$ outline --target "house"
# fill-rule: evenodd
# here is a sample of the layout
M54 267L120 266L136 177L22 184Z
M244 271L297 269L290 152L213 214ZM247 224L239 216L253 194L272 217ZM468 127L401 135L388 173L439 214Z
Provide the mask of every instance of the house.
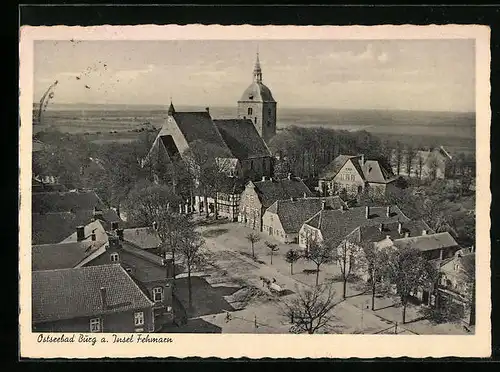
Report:
M169 163L177 156L182 157L189 149L196 153L199 149L198 144L203 143L220 166L222 171L228 175L244 179L258 180L263 176L269 177L272 173L273 158L267 147L266 142L276 134L276 103L269 89L262 82L262 70L257 56L253 77L253 82L244 92L238 103L237 118L212 120L208 107L205 111L193 112L177 111L171 102L165 122L146 157L142 162L143 166L150 165L156 162ZM197 158L207 157L207 153L201 153Z
M113 209L106 208L104 204L94 191L65 191L61 192L41 192L32 194L32 244L47 244L58 243L76 231L77 226L84 226L95 220L100 220L106 230L111 229L111 224L124 223Z
M159 250L161 246L161 240L156 232L153 227L139 227L137 228L127 228L123 229L123 240L130 243L139 248L155 254L160 254Z
M134 281L120 265L116 264L86 267L36 271L32 272L32 319L34 332L104 332L109 333L150 332L154 331L153 303L141 290Z
M470 315L471 300L474 294L473 284L475 279L475 252L471 249L460 249L451 257L441 262L440 267L440 275L438 283L438 292L441 297L444 297L464 306L464 316Z
M393 150L390 161L394 174L422 179L443 179L448 178L453 171L452 156L447 152L443 146L439 146L441 147L424 150L419 150L411 152L411 156L407 151L401 151Z
M200 214L206 212L205 203L208 204L208 213L215 213L216 203L217 200L217 210L218 216L229 219L231 221L237 221L239 213L239 209L241 194L245 188L242 179L235 177L225 177L220 179L217 187L217 191L212 192L207 195L200 189L195 189L195 203L194 208Z
M396 205L392 205L384 207L356 207L345 209L333 210L325 209L320 211L303 224L299 232L299 246L307 251L311 239L320 244L327 241L334 246L338 246L356 229L362 226L380 226L380 224L388 224L396 222L406 222L410 221Z
M293 198L285 200L276 200L265 212L263 216L263 231L271 236L284 243L298 243L298 235L303 223L312 217L321 210L325 208L336 209L347 208L347 204L338 196L333 196L324 198L312 197Z
M56 192L68 191L67 190L67 188L63 185L55 183L46 183L42 182L38 179L35 177L33 177L32 182L32 188L31 192L34 193Z
M255 230L262 231L262 218L266 209L270 207L276 200L283 200L292 198L311 197L314 195L300 178L293 177L289 174L287 178L278 180L270 178L263 177L262 180L257 182L249 181L241 195L238 221Z
M339 155L320 173L319 178L318 185L321 195L339 195L346 200L351 199L365 192L372 197L382 197L386 195L390 189L396 187L398 177L393 174L391 170L378 160L365 160L364 155L353 156L349 155Z

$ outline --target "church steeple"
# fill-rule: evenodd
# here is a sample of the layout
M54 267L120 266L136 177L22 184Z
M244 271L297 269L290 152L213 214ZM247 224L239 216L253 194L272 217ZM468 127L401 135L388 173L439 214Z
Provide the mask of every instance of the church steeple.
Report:
M256 61L253 73L254 79L254 81L258 83L262 83L262 72L259 59L259 53L257 50L257 54Z

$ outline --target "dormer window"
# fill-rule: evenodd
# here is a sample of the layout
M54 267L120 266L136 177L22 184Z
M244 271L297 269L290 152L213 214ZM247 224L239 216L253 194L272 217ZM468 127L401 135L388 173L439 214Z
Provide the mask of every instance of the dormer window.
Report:
M253 94L250 94L249 97L250 100L253 100L254 97Z
M248 108L248 115L252 115L253 113L253 109L252 108Z
M161 287L157 287L153 288L153 301L155 302L159 302L163 301L163 288Z
M111 262L118 262L119 260L119 254L117 253L112 253L111 252L110 257Z

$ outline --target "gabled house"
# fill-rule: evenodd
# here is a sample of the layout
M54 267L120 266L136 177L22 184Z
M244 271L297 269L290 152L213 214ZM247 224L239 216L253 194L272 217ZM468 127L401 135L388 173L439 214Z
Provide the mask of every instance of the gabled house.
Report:
M299 246L307 251L309 242L313 239L320 244L327 241L331 245L336 246L340 245L345 239L357 229L362 226L380 226L380 224L388 224L400 222L405 223L410 221L396 205L392 205L385 207L358 207L336 210L322 210L304 223L301 228L299 234Z
M399 175L422 179L444 179L448 177L452 171L452 155L442 146L436 148L424 150L418 150L410 155L405 151L398 153L395 149L391 155L391 166L394 173Z
M263 177L261 181L255 182L249 181L241 195L238 221L255 230L262 231L262 218L266 209L270 207L276 200L283 200L292 198L311 197L314 195L301 179L289 175L287 178L278 180L274 179L270 179Z
M440 263L440 275L438 285L439 295L449 299L464 306L464 316L470 315L471 303L474 295L475 267L475 252L470 249L460 249L451 257L445 260Z
M205 196L201 189L195 189L195 203L194 207L198 212L200 214L206 212L206 208L205 203L208 204L208 210L209 214L215 212L215 208L217 207L217 212L220 217L226 218L232 221L237 221L238 218L241 194L245 188L242 179L235 177L220 178L217 190Z
M109 264L100 266L36 271L32 272L32 320L34 332L104 332L109 333L154 332L153 302L141 290L134 281L119 264Z
M312 197L293 198L285 200L276 200L265 212L263 216L263 231L278 240L284 243L298 243L298 237L299 231L303 224L322 209L347 209L347 204L338 196L333 196L324 198Z
M366 192L373 197L384 197L392 187L396 187L396 182L398 178L393 174L391 170L378 160L365 160L364 155L353 156L349 155L339 155L319 174L318 189L322 195L339 195L345 199L351 199Z

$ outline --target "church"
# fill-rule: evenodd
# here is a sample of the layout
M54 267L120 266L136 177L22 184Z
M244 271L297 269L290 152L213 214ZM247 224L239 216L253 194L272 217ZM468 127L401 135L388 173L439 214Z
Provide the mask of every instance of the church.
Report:
M208 108L203 111L191 112L185 112L177 111L171 101L166 120L156 138L143 164L154 159L164 162L170 162L177 154L182 158L188 149L192 151L199 151L200 147L210 148L211 152L215 153L219 164L224 164L222 171L229 176L244 180L255 180L272 176L273 158L266 144L276 133L276 103L269 88L262 83L262 73L258 53L253 73L253 81L244 92L237 104L237 117L233 119L213 119Z
M246 88L237 104L237 116L231 119L213 119L208 108L203 111L177 111L171 101L166 119L151 148L142 164L170 164L175 157L187 158L183 155L189 154L202 163L204 157L211 156L216 160L219 170L227 175L227 180L223 183L224 187L214 195L207 195L195 190L194 205L199 212L208 210L204 207L205 203L211 213L217 208L217 213L233 220L237 219L240 195L246 182L270 178L273 172L273 157L267 145L270 139L276 134L277 104L269 88L263 84L261 65L257 54L252 83Z

